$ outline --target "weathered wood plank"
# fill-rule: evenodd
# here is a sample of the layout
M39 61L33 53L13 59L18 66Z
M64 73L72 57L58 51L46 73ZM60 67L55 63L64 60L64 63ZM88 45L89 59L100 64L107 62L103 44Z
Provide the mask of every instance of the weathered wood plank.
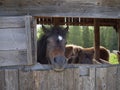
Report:
M48 74L48 89L51 90L63 90L63 83L64 85L63 78L63 72L56 72L52 70L50 70Z
M29 14L33 16L46 16L61 17L65 17L63 16L70 17L82 17L97 18L120 18L120 11L118 7L113 8L109 7L106 8L106 7L89 6L84 6L76 8L71 10L70 7L68 10L67 8L69 7L62 6L65 8L59 7L57 7L53 6L55 7L50 8L52 7L47 7L43 8L43 7L32 8L29 10L26 9L28 8L25 8L22 10L6 9L6 11L0 10L1 14L0 12L0 16L10 16L25 15ZM57 9L58 8L60 9Z
M48 89L53 90L65 90L64 87L65 82L63 82L64 80L64 76L63 78L64 72L65 71L61 72L56 72L51 70L49 73L49 80L48 85Z
M111 6L119 5L120 3L120 1L118 0L84 0L86 1L82 0L43 0L45 1L41 0L37 0L31 1L33 0L29 1L27 0L23 0L17 1L19 0L15 1L17 0L2 0L0 3L1 6L8 7L13 7L17 6L22 7L29 6L33 6L48 5L60 5L66 3L72 3L76 2L81 3L88 4L92 5L90 4L94 4L98 5L96 4L101 5L111 5L109 6L113 5Z
M49 81L48 83L49 71L34 71L34 75L35 83L35 90L49 90L48 85ZM54 77L54 76L53 75L53 77Z
M27 52L25 51L0 51L0 66L4 66L17 65L26 65L27 63Z
M95 68L88 68L89 72L88 71L88 75L83 76L85 75L79 77L80 82L79 80L80 86L78 85L80 89L81 90L96 90L95 87L95 78L96 80L95 75ZM81 73L81 69L79 72Z
M116 81L118 80L117 77L117 66L113 66L115 67L107 67L107 90L117 90L117 85Z
M117 68L117 75L116 80L117 78L116 83L116 90L119 90L120 88L120 64Z
M18 50L27 49L27 38L26 40L27 36L26 32L24 28L10 28L8 29L0 29L0 50Z
M58 88L57 90L64 90L64 81L63 83L64 79L64 76L63 78L64 74L64 70L63 72L58 72L58 85L59 83Z
M117 83L116 82L117 78L116 74L117 76L117 67L115 66L113 67L101 68L97 68L96 71L96 90L117 90Z
M0 28L14 28L12 27L17 28L24 28L25 26L25 21L23 16L13 16L15 17L11 16L13 17L7 16L9 17L0 17Z
M32 44L32 56L33 64L37 62L37 42L36 44L37 40L37 27L36 29L37 25L37 22L35 18L31 18L33 19L33 23L32 23L34 28L32 28L32 32L30 33L32 33L31 37L32 41L31 40Z
M107 68L96 68L96 90L107 90Z
M1 2L0 15L0 16L9 15L29 15L29 14L33 16L65 16L82 17L91 17L96 18L94 17L103 18L119 18L120 16L120 8L119 10L120 5L120 1L118 0L87 0L70 0L72 1L66 0L46 0L42 1L40 0L30 1L26 0L18 1L6 0L5 2Z
M15 69L11 70L7 70L6 68L5 73L5 90L18 90L19 87L18 82L18 70Z
M0 88L1 90L5 90L5 74L4 70L0 70Z
M74 90L74 71L73 70L75 69L66 69L63 76L64 77L63 82L64 82L63 89L64 90Z
M24 72L20 70L19 71L19 90L34 90L35 86L35 83L34 76L33 72Z
M35 39L33 38L32 38L32 34L34 34L34 32L32 32L32 16L28 16L30 15L26 16L25 17L25 29L27 37L27 61L29 65L33 64L32 59L32 55L33 57L32 52L32 39ZM33 42L33 44L34 44L34 43ZM33 48L34 48L34 47L33 46Z
M80 72L79 67L78 69L74 69L74 90L83 90L82 85L83 87L82 82L82 78L80 76Z

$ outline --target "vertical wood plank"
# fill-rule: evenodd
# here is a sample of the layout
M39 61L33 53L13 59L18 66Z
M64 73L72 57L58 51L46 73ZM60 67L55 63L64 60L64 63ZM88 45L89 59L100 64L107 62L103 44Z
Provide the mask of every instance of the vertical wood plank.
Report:
M118 49L120 53L120 20L118 20L117 26L118 38ZM118 61L120 65L120 57L119 53L117 53L118 55Z
M84 90L95 90L95 68L89 68L89 75L87 76L80 76L82 77L83 89Z
M118 38L118 49L120 52L120 20L118 20L117 26Z
M82 84L83 79L80 75L80 71L78 67L77 69L74 69L74 90L83 90L83 82Z
M64 76L63 83L64 81L63 90L74 90L74 71L73 70L75 69L70 68L72 69L66 69L64 73Z
M49 90L48 87L48 81L49 71L33 71L34 74L35 86L34 90Z
M36 29L37 25L37 21L36 18L33 18L33 22L32 35L32 51L33 63L37 63L37 27Z
M20 70L19 71L19 90L34 90L35 86L35 82L32 70L31 72L24 72Z
M118 66L117 67L117 75L116 80L117 78L116 83L116 90L120 90L120 65Z
M32 16L28 16L30 15L26 16L25 17L25 27L27 38L27 61L30 66L33 62L32 61L32 47L31 43L32 45L31 36L31 29L32 27L31 26Z
M117 85L116 87L117 82L116 84L117 76L117 66L110 66L112 67L107 67L107 83L106 81L107 85L107 90L117 90Z
M19 70L15 69L10 70L6 69L5 72L5 90L18 90L18 71Z
M4 70L0 70L0 90L5 90L5 74Z
M48 81L49 79L48 84L48 90L63 90L63 72L58 72L51 70L49 72Z
M99 60L100 54L100 46L99 48L100 44L100 35L99 24L97 19L94 19L94 40L95 54L95 59L98 60Z
M107 78L107 69L105 68L96 68L96 90L107 90L107 80L106 82Z
M63 89L64 81L63 83L64 77L63 78L64 72L64 70L63 72L59 72L58 75L58 82L59 86L58 84L58 90L65 90Z

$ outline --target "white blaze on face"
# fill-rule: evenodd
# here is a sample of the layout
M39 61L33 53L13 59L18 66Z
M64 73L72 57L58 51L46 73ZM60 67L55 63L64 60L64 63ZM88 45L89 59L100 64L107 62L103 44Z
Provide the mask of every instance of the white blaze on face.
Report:
M58 39L59 41L63 40L63 37L60 35L58 35Z

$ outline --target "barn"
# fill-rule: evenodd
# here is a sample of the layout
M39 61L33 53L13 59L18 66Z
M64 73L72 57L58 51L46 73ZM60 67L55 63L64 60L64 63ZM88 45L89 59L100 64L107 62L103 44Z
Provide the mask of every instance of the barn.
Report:
M118 34L118 50L120 51L120 0L1 0L0 3L0 89L3 90L120 90L120 65L110 65L106 64L96 65L69 65L64 71L60 72L56 72L51 69L49 65L36 65L37 62L36 57L36 49L37 51L36 42L37 42L36 35L36 24L42 24L73 25L94 26L95 44L95 59L99 59L100 33L99 26L114 26Z

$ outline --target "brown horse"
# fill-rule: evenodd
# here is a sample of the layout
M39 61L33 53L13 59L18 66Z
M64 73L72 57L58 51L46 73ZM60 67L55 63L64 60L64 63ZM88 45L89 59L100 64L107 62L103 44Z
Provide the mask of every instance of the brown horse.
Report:
M78 52L83 49L81 46L73 45L66 45L65 51L65 55L67 59L68 63L77 63L76 59L77 61L78 59Z
M51 64L54 70L63 70L67 62L66 61L65 54L64 56L65 50L66 40L66 36L68 31L68 27L64 28L59 26L52 26L51 28L47 28L44 26L42 26L43 32L44 30L44 35L40 38L38 39L37 44L37 61L42 64Z
M83 48L79 46L73 45L66 45L66 50L65 54L68 59L68 63L73 63L88 64L93 64L94 63L93 59L94 61L94 47L88 48ZM100 47L100 60L101 62L96 61L96 62L101 63L108 63L109 57L109 51L105 48L101 46Z

